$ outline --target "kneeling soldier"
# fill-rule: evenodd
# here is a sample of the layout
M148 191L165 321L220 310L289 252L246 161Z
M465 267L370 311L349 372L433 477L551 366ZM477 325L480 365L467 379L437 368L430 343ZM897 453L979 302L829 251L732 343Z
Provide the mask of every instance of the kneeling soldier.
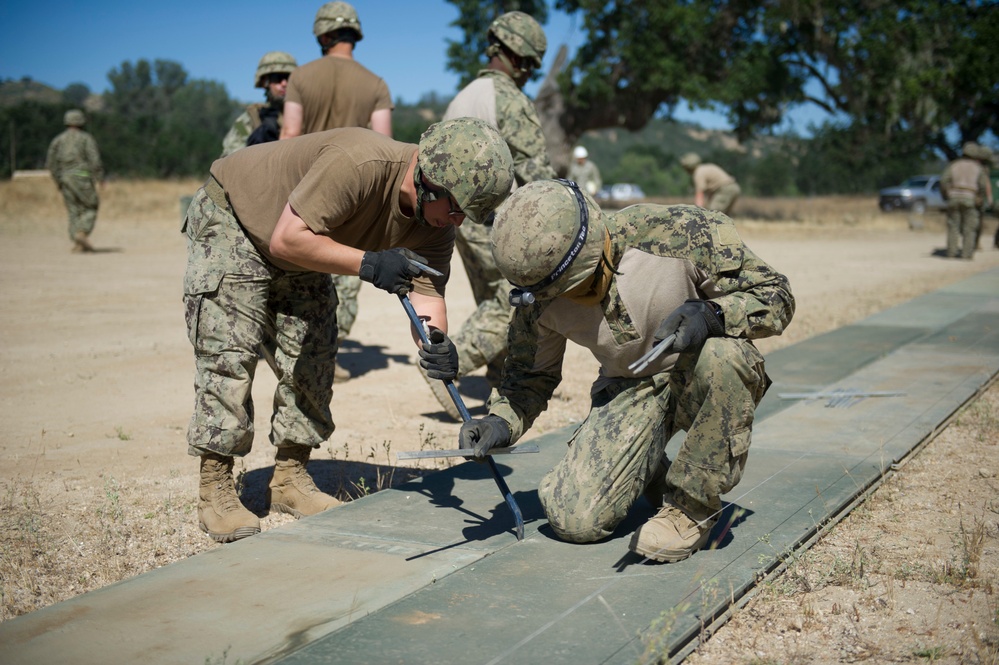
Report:
M787 279L758 258L742 242L731 220L722 214L689 206L636 205L604 218L597 204L570 181L536 181L519 188L497 212L491 246L502 274L516 286L510 298L517 306L511 323L510 342L499 398L486 417L466 423L460 433L460 445L482 456L491 448L516 442L543 411L560 381L567 339L590 349L601 367L591 390L591 412L571 439L565 457L542 480L538 493L550 524L559 537L570 542L593 542L609 536L643 492L658 512L633 535L631 550L657 561L680 561L705 546L722 507L720 495L737 486L746 463L755 409L769 386L762 357L750 340L782 333L792 316L795 304ZM670 334L676 336L671 350L641 369L628 368ZM672 465L665 455L666 442L680 429L687 435Z

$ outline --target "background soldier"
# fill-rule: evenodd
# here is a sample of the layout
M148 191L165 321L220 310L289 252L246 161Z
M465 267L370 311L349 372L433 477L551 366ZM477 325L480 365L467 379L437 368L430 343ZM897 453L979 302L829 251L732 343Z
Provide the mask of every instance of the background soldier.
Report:
M966 142L962 147L962 157L950 162L941 176L941 191L947 202L947 240L946 257L972 259L975 251L981 222L980 209L987 200L991 204L992 196L987 170L980 160L980 146L973 142Z
M588 159L588 150L583 146L577 146L573 152L573 160L568 172L568 179L573 181L580 185L581 188L591 196L595 196L602 186L602 179L597 165L592 161Z
M539 119L533 103L521 90L535 69L541 66L547 44L545 35L540 25L526 13L516 11L502 14L492 22L488 31L487 68L479 72L478 77L455 96L444 115L445 119L469 116L480 118L497 128L509 147L513 158L517 184L557 176L549 161ZM453 338L459 353L459 376L466 375L485 365L490 386L495 390L501 377L511 310L506 298L510 286L496 267L489 244L491 225L487 220L485 225L464 225L458 231L456 246L467 273L477 308ZM460 420L457 410L439 381L430 381L429 385L443 408L454 420Z
M353 59L354 45L364 38L356 10L347 2L328 2L318 10L314 22L313 30L322 52L322 57L299 68L289 80L281 139L291 138L304 134L344 127L367 127L386 136L392 137L392 102L387 83ZM358 312L358 298L361 282L355 275L333 275L339 298L340 343L348 337ZM336 381L344 381L350 378L350 373L338 364L336 368Z
M356 44L364 38L356 10L346 2L330 2L323 5L316 14L313 30L324 56L297 69L289 80L285 109L285 120L281 135L281 139L341 127L367 127L386 136L392 136L391 117L393 106L387 83L354 60L353 52Z
M480 456L490 449L517 441L546 407L560 380L566 343L569 339L591 350L602 366L591 390L591 411L571 440L564 458L542 479L538 493L551 527L560 538L572 542L593 542L610 536L643 491L658 513L634 533L631 550L657 561L678 561L705 546L722 507L720 497L739 483L747 458L755 409L769 386L763 358L750 340L782 333L796 307L787 280L744 246L730 218L689 206L634 205L604 219L597 204L567 180L535 182L518 189L497 212L492 244L498 267L516 287L510 299L519 303L511 323L510 348L498 400L490 406L489 415L461 426L460 445ZM672 348L643 368L632 371L631 365L669 335L676 335ZM687 434L672 465L665 455L666 442L681 429Z
M188 241L188 261L184 284L185 315L196 361L195 406L188 432L188 452L201 459L198 517L201 528L218 542L228 542L260 532L259 519L240 504L232 476L233 458L249 453L254 437L251 389L261 343L275 340L276 388L269 440L276 447L275 470L268 491L269 508L301 518L340 504L338 500L318 489L305 468L311 453L335 430L330 408L336 347L336 296L329 274L354 274L393 294L411 293L412 304L431 329L431 344L420 349L421 362L435 377L451 379L457 370L457 355L447 335L446 307L443 298L454 242L453 225L487 216L509 193L513 179L510 153L494 129L480 121L465 119L431 126L416 146L398 142L362 128L348 128L249 147L213 163L209 179L194 197L184 226ZM413 259L444 273L439 277L423 277ZM282 170L267 169L273 163L283 164Z
M81 110L73 109L65 113L63 122L68 128L53 139L47 153L46 165L64 198L69 220L69 236L73 243L72 252L90 252L94 250L88 239L95 225L99 201L97 185L103 178L103 167L96 142L92 136L82 129L86 121L85 115Z
M264 89L266 102L262 104L258 103L249 105L241 115L237 117L224 139L222 158L245 146L279 140L283 117L283 110L289 75L298 67L294 57L285 52L275 51L266 53L260 60L255 73L255 87Z
M680 163L683 168L690 173L695 190L695 204L699 207L722 212L729 216L736 201L741 193L741 189L733 177L718 166L710 163L702 163L700 156L695 153L687 153L681 157Z

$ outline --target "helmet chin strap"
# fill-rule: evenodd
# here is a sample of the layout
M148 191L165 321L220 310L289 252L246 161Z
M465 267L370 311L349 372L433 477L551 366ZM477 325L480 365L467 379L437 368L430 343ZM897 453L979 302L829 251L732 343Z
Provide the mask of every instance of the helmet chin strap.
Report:
M422 170L417 162L414 172L414 184L416 192L416 204L414 210L414 216L418 223L424 226L431 226L424 217L423 210L423 203L428 191L423 181Z
M522 87L526 83L530 76L532 71L531 67L518 66L514 64L507 50L500 45L494 43L489 46L486 51L487 57L495 57L499 59L504 66L511 77L517 83L518 87ZM521 59L521 63L527 60Z
M520 286L513 284L514 288L510 291L509 300L510 305L514 307L523 307L533 305L537 300L537 294L550 286L560 279L569 269L585 246L589 228L589 212L584 198L576 183L566 179L557 179L556 181L566 186L575 197L577 205L579 226L569 248L561 260L550 274L536 284L529 286Z

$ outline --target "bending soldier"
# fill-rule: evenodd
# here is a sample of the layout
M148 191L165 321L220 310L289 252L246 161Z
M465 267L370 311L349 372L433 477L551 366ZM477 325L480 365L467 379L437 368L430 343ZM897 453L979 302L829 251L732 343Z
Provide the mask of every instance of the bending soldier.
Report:
M695 190L695 206L719 211L729 216L734 205L741 193L741 189L734 178L718 166L710 163L702 163L700 156L695 153L687 153L681 157L680 164L690 174Z
M302 517L339 505L339 501L318 489L305 468L310 455L335 430L330 408L337 337L336 296L329 274L353 274L395 295L412 291L412 305L430 327L432 344L420 349L421 362L442 379L456 374L456 354L448 337L444 292L453 248L454 228L467 219L482 220L508 195L513 178L510 153L496 131L481 121L465 119L434 125L425 132L418 146L401 143L362 128L342 129L248 147L213 163L209 179L194 197L187 216L188 261L184 284L186 319L196 361L195 406L188 432L188 453L201 459L198 523L215 541L228 542L260 532L259 518L241 505L232 478L233 459L249 453L255 432L251 387L262 341L275 340L276 388L269 440L276 447L275 470L267 492L270 509ZM444 273L439 278L422 275L413 260Z
M769 386L762 357L750 340L782 333L792 317L795 305L787 280L745 247L729 217L691 206L635 205L605 218L597 204L570 181L534 182L516 190L497 212L492 243L498 267L515 286L510 297L518 306L511 322L510 349L499 394L486 417L466 423L460 431L460 445L478 455L519 440L546 407L560 381L564 351L569 340L588 348L601 365L592 389L590 413L570 441L564 458L541 481L538 495L554 533L568 542L593 542L610 536L642 493L658 512L634 533L630 549L656 561L678 561L705 546L722 507L720 496L738 485L747 459L755 409ZM672 349L641 370L630 367L660 341L675 335ZM672 464L664 453L667 441L681 429L687 434Z

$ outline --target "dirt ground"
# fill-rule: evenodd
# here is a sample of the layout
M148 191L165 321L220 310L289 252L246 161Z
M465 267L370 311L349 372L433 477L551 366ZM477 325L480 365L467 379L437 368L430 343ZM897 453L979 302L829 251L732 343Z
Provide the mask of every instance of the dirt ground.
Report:
M180 294L186 249L179 228L179 197L192 194L199 182L111 183L103 190L102 210L93 239L97 254L70 254L61 202L49 180L0 182L0 410L0 576L2 621L217 546L198 530L196 515L197 460L186 454L185 432L192 404L193 360L184 325ZM999 604L995 588L999 558L999 457L999 389L992 388L970 405L930 444L815 547L788 560L786 573L761 585L757 595L687 660L692 663L999 662ZM759 343L764 354L999 265L999 252L990 246L996 219L988 221L982 251L971 261L944 259L942 217L880 216L873 200L783 201L774 222L736 216L741 234L755 252L789 277L799 308L785 336ZM361 290L359 319L340 361L355 377L336 386L332 406L338 429L310 465L320 485L346 499L375 491L421 471L396 464L397 451L456 446L458 425L447 421L416 370L407 319L397 299L368 286ZM254 388L258 437L252 453L238 465L246 503L261 515L274 456L266 439L274 377L262 362ZM597 367L584 351L571 349L564 382L534 430L536 434L578 421L586 413L588 388ZM456 261L448 302L453 327L474 309L464 272ZM474 414L481 413L486 381L473 375L459 386ZM747 201L739 206L757 218L769 203ZM277 528L292 518L266 515L263 529Z

